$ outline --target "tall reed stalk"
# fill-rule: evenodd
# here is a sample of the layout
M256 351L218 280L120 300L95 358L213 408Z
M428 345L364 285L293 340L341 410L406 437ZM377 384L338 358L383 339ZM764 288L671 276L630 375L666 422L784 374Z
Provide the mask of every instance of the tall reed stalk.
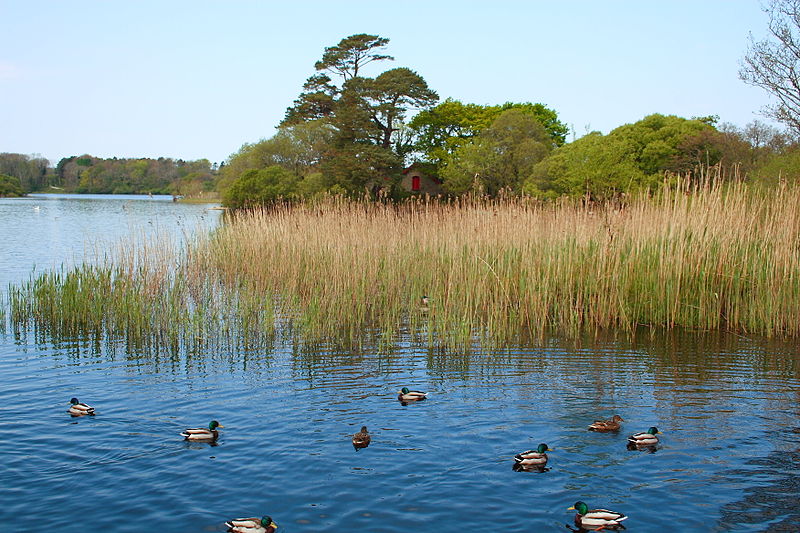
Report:
M493 200L469 198L442 203L419 198L400 205L327 199L316 203L281 207L232 217L212 234L176 251L167 245L129 248L101 266L43 275L10 292L12 323L34 320L43 327L62 329L100 328L111 334L150 338L152 342L180 342L201 338L225 339L267 338L278 332L315 342L326 340L358 345L364 338L392 343L401 335L411 335L430 344L457 347L514 342L556 331L571 335L587 330L679 327L789 337L800 336L800 189L789 186L763 192L736 184L703 188L673 187L613 205L592 205L573 200L545 204L524 198ZM424 294L431 300L426 309L419 302Z

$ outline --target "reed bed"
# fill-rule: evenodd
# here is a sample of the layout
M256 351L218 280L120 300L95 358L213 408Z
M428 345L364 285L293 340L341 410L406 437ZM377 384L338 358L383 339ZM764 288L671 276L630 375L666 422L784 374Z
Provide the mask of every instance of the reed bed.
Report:
M719 330L794 338L800 334L800 188L787 186L763 192L739 183L713 187L667 187L655 194L644 194L615 204L597 205L576 201L544 203L525 198L486 199L470 198L446 202L418 199L400 205L329 199L314 203L278 207L231 217L218 229L178 250L158 243L150 247L127 247L103 265L44 275L10 291L11 323L36 322L39 326L61 330L102 329L105 333L186 345L212 339L236 342L271 339L278 333L311 342L334 342L357 346L366 340L390 345L407 336L428 345L462 349L477 344L498 345L538 338L554 331L568 335L611 329L631 332L639 327ZM423 295L430 297L426 308L419 301Z

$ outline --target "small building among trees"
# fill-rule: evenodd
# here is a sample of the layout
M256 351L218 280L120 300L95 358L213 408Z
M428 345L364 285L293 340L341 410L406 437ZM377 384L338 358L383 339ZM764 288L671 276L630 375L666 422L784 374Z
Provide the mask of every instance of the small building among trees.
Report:
M414 163L402 171L403 177L401 178L400 185L404 190L413 194L420 194L437 195L443 193L441 180L436 177L433 173L434 167L430 165L431 169L427 168L429 165L418 163Z

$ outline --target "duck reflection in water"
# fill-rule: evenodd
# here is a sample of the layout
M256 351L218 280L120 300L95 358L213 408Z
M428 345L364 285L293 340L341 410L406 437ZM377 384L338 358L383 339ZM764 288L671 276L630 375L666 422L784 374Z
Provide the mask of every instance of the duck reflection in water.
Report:
M544 465L525 465L518 463L514 463L512 466L512 470L516 472L543 473L552 470Z
M368 447L371 441L371 437L368 431L366 426L362 426L360 431L352 437L352 443L356 451L360 450L359 449Z

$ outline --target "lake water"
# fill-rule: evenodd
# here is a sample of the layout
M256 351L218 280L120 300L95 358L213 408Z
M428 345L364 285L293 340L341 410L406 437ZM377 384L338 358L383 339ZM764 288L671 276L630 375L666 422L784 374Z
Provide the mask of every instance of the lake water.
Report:
M8 328L0 336L0 408L3 420L0 444L0 531L122 531L223 532L225 518L270 514L284 532L366 532L566 531L574 514L565 510L577 500L627 513L629 531L800 531L800 389L797 344L727 334L643 333L635 338L592 337L571 341L552 337L538 345L491 353L445 354L403 342L391 355L277 343L268 349L246 352L171 353L139 352L121 343L98 343L82 338L54 341ZM218 213L205 207L170 203L169 198L48 196L21 200L0 200L0 287L26 279L35 264L38 270L69 262L120 236L158 229L180 236L217 223ZM542 442L553 448L546 472L514 472L513 456ZM224 425L217 445L184 442L178 433L184 428L206 425L213 418ZM626 435L656 426L663 432L656 453L626 449ZM587 423L617 413L626 419L618 435L587 432ZM428 401L402 406L395 396L403 385L430 392ZM73 395L97 408L95 417L71 418L66 411ZM349 439L364 424L373 436L370 447L356 451Z

